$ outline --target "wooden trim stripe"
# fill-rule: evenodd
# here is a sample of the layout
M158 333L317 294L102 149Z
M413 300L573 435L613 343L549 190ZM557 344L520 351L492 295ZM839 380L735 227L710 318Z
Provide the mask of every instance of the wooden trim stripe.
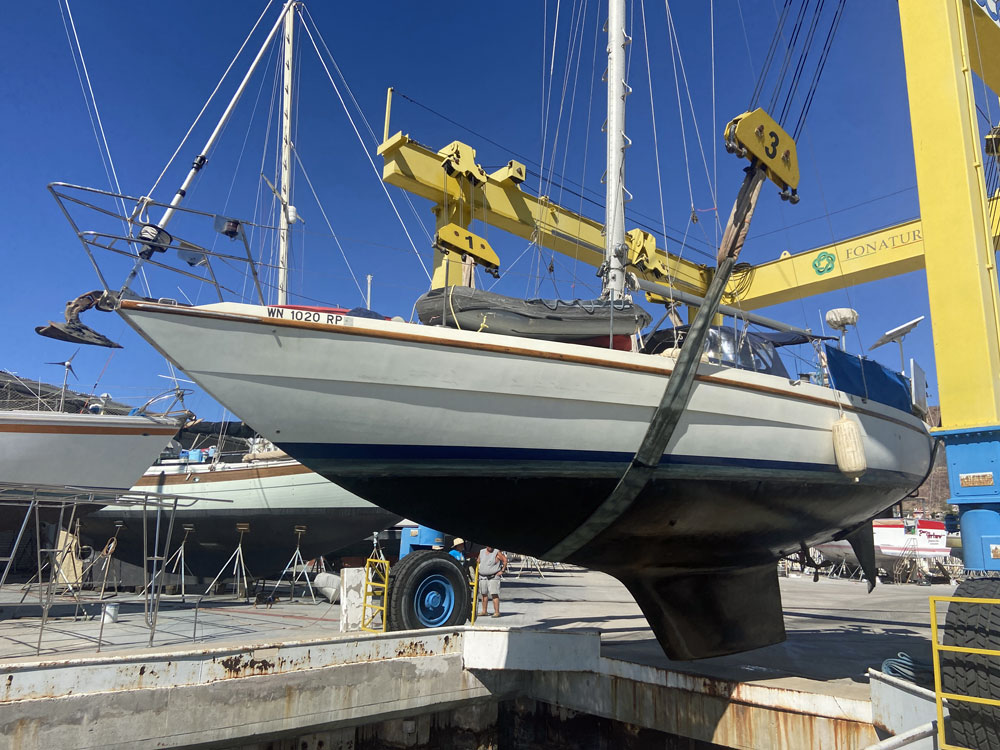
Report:
M291 320L204 310L196 308L164 305L133 300L122 300L119 305L122 309L210 318L247 323L258 323L274 326L335 332L342 335L361 336L491 352L540 359L544 359L659 375L670 375L672 368L647 365L639 363L610 361L599 357L534 350L518 346L437 338L420 334L378 330L373 328ZM716 385L776 395L798 401L834 407L839 406L834 399L789 392L785 390L757 384L733 382L725 378L708 375L696 375L695 380ZM920 428L905 421L848 403L839 405L843 410L884 420L920 433Z
M174 467L162 467L164 474L161 478L160 473L147 473L136 482L135 487L154 487L162 485L169 486L194 483L196 476L198 485L230 481L241 481L307 474L314 473L309 469L300 463L289 461L280 466L260 467L253 467L242 469L219 469L208 471L193 471L181 473L165 473L168 468L172 471Z
M178 427L166 427L154 426L144 427L50 424L4 423L0 420L0 433L62 434L71 435L122 435L149 436L153 435L172 436L177 432Z

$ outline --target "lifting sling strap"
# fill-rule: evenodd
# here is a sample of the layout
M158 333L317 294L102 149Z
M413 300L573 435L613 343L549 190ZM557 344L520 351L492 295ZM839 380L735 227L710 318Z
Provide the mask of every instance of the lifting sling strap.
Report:
M755 162L748 168L728 221L720 246L717 269L683 345L660 402L654 411L645 435L634 457L612 492L585 521L544 554L541 558L552 561L564 560L595 538L623 514L647 486L688 403L708 332L745 239L767 171Z

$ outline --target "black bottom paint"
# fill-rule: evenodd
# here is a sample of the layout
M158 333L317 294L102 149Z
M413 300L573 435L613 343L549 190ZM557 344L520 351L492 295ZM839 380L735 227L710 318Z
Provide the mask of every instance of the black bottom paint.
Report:
M628 586L670 659L696 659L743 651L779 642L785 639L775 566L777 558L797 551L801 545L828 539L857 526L898 500L921 481L913 476L908 487L899 477L869 472L860 483L853 483L835 472L806 472L800 481L776 474L753 479L713 476L708 472L701 478L658 475L616 522L566 561L612 574ZM369 467L319 459L314 456L296 456L318 473L373 503L444 532L499 548L541 557L586 518L615 485L614 473L599 477L503 475L492 466L489 474L478 475L475 464L446 473L437 465L429 475L419 476L419 465ZM294 444L281 447L295 456Z

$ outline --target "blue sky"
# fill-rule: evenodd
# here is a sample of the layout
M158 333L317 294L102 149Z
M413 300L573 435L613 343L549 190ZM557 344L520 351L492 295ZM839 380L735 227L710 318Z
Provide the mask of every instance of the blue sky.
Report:
M556 200L598 218L600 207L579 199L580 184L596 199L603 195L603 33L594 35L605 14L595 2L539 1L495 4L458 2L372 4L312 2L309 10L373 129L381 135L387 85L475 132L469 132L397 96L391 127L437 149L458 138L477 148L480 164L494 168L512 158L551 165L564 176L544 188ZM5 275L4 319L0 366L29 378L60 379L60 368L44 363L69 357L75 346L38 337L33 326L60 319L65 301L99 284L46 185L55 180L106 188L108 184L56 0L7 5L0 37L6 53L0 95L7 106L0 124ZM627 131L635 144L629 153L626 182L634 196L625 225L661 226L651 112L655 113L668 248L677 253L687 232L686 258L706 263L716 240L711 183L717 181L719 210L724 221L741 180L743 163L723 150L719 131L726 120L745 110L776 23L773 0L716 1L713 81L709 2L672 3L687 86L681 81L683 135L663 2L634 2ZM799 145L802 202L792 207L766 186L743 259L758 263L919 216L898 18L895 2L849 3ZM70 2L121 189L136 196L149 190L266 2ZM373 274L373 307L384 314L409 317L414 299L428 287L426 278L308 41L301 33L303 48L296 146L357 279ZM185 205L248 219L256 209L275 62L268 57L267 69L256 77ZM849 341L852 352L868 347L882 332L929 311L923 272L767 309L763 313L815 329L827 308L852 305L862 313L858 336ZM303 178L296 177L294 201L305 220L294 240L292 286L300 297L353 307L362 299ZM82 388L136 399L162 386L163 361L116 317L91 311L83 320L126 346L122 351L84 348L74 361ZM503 262L504 278L495 290L514 295L591 296L596 287L593 271L494 231L487 233ZM222 109L217 101L153 196L168 201ZM428 202L413 196L414 215L398 190L390 189L420 254L429 265L431 254L423 229L434 230ZM927 321L906 339L907 354L917 357L934 382L931 328ZM219 412L203 395L189 404L208 418ZM897 349L888 347L874 354L890 366L898 363ZM653 75L651 107L646 61L647 42ZM692 199L701 221L690 226Z

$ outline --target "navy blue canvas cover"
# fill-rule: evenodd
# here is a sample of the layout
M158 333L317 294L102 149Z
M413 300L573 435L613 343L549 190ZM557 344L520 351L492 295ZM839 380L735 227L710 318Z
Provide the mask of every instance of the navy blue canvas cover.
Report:
M909 384L905 377L873 360L844 352L826 343L825 347L827 362L833 385L836 389L894 407L908 413L912 410Z

